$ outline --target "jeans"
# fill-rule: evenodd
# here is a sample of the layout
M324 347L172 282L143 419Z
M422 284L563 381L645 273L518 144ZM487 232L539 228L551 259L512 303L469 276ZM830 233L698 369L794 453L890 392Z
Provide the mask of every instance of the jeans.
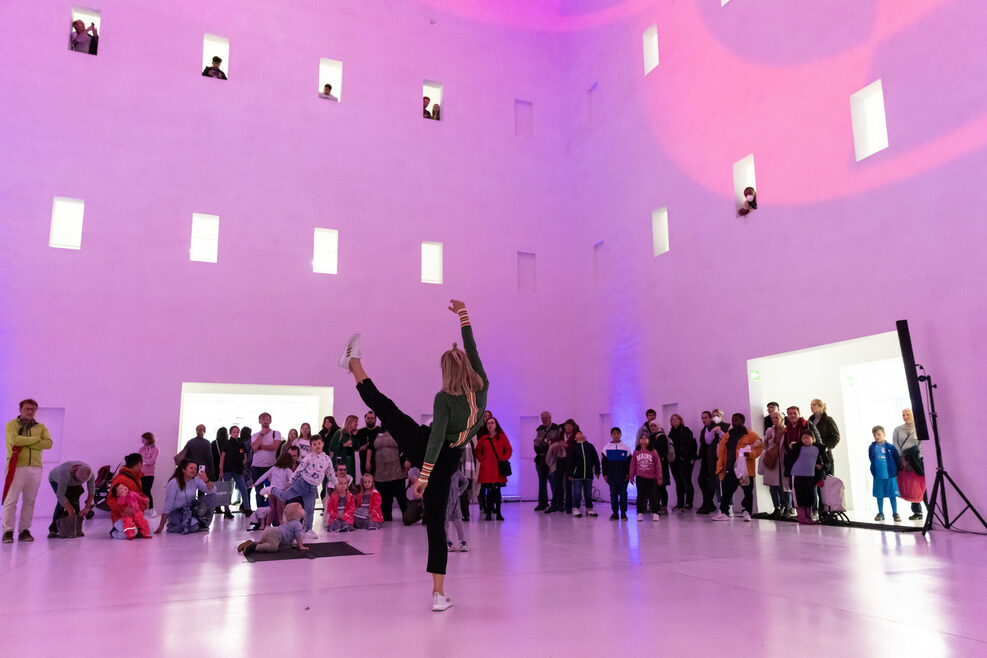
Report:
M585 496L587 510L593 510L593 500L592 496L593 484L593 479L571 479L572 503L573 509L579 510L581 506L583 496Z
M263 475L266 471L270 470L270 467L261 467L251 466L251 473L254 483L254 489L257 503L256 508L259 508L268 506L266 498L260 494L260 489L266 485L262 482L258 482L258 478ZM249 506L249 497L247 500Z
M550 476L548 467L544 461L544 456L539 459L536 459L535 464L538 481L538 507L543 508L547 508L549 504L549 496Z
M775 508L779 508L788 509L792 508L792 499L791 492L785 491L782 485L773 485L769 487L772 502Z
M628 486L628 482L625 478L621 478L619 482L613 481L609 482L611 505L612 513L617 514L619 510L620 514L626 514L628 503L627 490Z
M83 486L70 486L66 488L65 496L77 514L80 512L80 499L84 491ZM56 504L49 530L52 533L57 533L57 520L69 514L59 501L56 500ZM57 485L49 481L54 491L57 493Z
M318 490L318 486L309 483L300 477L296 477L288 489L272 488L270 494L284 501L288 501L299 496L302 500L303 506L305 510L305 522L304 527L306 531L311 531L314 523L314 508Z
M563 490L564 484L564 472L559 465L554 472L550 474L551 487L552 491L552 496L551 503L548 509L552 511L563 511L565 502L565 495Z
M223 475L223 481L233 481L235 487L239 493L242 501L241 510L246 514L250 514L249 497L249 492L244 477L242 473L237 473L225 472Z

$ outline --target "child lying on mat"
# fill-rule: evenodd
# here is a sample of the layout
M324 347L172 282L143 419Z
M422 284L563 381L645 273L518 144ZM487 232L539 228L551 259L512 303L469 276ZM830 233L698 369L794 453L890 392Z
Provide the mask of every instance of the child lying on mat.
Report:
M298 549L304 551L308 549L304 544L305 531L301 521L305 518L305 511L302 505L298 503L291 503L286 505L283 517L284 521L278 526L270 526L265 529L258 542L248 540L240 544L237 550L245 555L249 555L254 552L276 552L290 549L293 545L297 545Z

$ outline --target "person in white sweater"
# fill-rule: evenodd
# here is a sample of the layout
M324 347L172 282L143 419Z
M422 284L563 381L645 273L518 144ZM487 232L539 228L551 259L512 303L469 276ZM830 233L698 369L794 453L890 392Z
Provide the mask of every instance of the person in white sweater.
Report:
M268 493L283 501L288 502L297 497L301 497L305 511L305 519L306 541L312 541L319 538L313 530L315 501L317 497L318 487L322 484L325 474L331 467L331 458L323 452L324 442L321 436L316 435L311 438L311 451L304 457L295 471L290 484L287 488L276 487L272 486L261 491L264 496Z

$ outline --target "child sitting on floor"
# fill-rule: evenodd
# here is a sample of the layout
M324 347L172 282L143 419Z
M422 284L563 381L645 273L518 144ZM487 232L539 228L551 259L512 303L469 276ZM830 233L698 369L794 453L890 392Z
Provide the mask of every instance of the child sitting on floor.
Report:
M305 511L300 503L290 503L285 508L283 515L284 522L277 527L271 526L265 529L259 541L248 540L238 545L237 550L245 555L249 555L254 552L275 552L287 550L296 544L298 549L304 551L309 550L304 544L305 532L301 521L305 518Z
M451 477L449 496L446 515L447 535L448 537L448 524L452 523L455 527L459 540L458 550L451 540L447 540L447 548L449 552L457 551L468 552L468 547L465 537L465 532L460 507L460 498L469 486L469 480L461 470L456 470Z
M277 459L273 467L257 478L258 482L268 481L272 488L288 490L294 473L292 469L295 459L290 450L285 450ZM270 511L262 523L262 527L266 527L267 523L277 527L280 523L285 507L285 502L275 496L271 496L269 500Z
M874 520L880 522L885 520L883 509L884 498L889 498L894 522L900 522L901 518L897 512L897 498L899 494L897 483L897 473L899 461L899 454L896 448L885 440L885 429L881 426L875 426L872 430L874 441L869 448L870 469L874 480L872 494L877 499L878 513Z
M358 529L377 530L382 528L383 518L381 506L382 500L380 493L375 489L374 476L369 473L364 473L361 478L361 484L360 489L355 498L353 518L354 527Z
M332 494L328 497L325 509L325 516L327 520L327 529L331 532L347 532L354 529L355 497L349 492L348 483L344 480L339 480Z
M148 522L144 518L143 511L148 506L148 499L135 491L131 491L126 485L121 483L116 486L111 495L114 501L111 507L117 507L120 511L121 517L112 525L111 536L117 539L151 538L151 533Z

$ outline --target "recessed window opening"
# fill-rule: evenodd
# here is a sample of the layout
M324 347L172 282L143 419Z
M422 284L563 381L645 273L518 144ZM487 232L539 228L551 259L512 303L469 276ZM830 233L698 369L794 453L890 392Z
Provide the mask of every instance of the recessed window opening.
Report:
M522 252L517 252L518 272L518 290L521 292L537 292L536 271L536 253Z
M592 123L593 121L596 110L595 105L596 101L595 99L596 95L595 92L599 83L595 82L587 89L586 96L586 110L587 122Z
M655 258L669 250L668 225L668 213L667 206L653 211L652 216L653 246L653 250Z
M84 212L84 200L61 197L54 197L50 230L49 246L55 248L81 250L81 241Z
M439 121L444 113L443 104L443 85L437 82L428 80L423 80L423 118Z
M659 62L658 35L656 25L652 25L644 32L643 39L644 67L645 76L658 66Z
M439 242L422 242L421 279L422 283L437 284L443 284L443 243Z
M318 89L319 97L331 101L341 101L342 71L343 63L337 60L321 58L319 69L319 82Z
M519 99L515 99L515 136L531 136L533 131L533 107L531 102Z
M219 217L214 215L195 213L193 215L190 251L190 261L217 263L218 257Z
M338 260L338 231L333 229L315 228L314 233L313 260L313 273L337 274Z
M882 80L878 80L850 96L853 135L856 161L861 160L889 147L887 129Z
M71 16L72 21L70 34L69 49L73 51L93 55L97 55L99 36L99 30L101 26L100 12L94 9L83 7L72 7Z
M205 33L203 41L203 76L226 80L229 73L229 38Z
M733 172L735 199L736 206L738 211L744 207L746 203L744 191L747 187L756 188L754 158L754 154L749 154L733 164Z
M603 270L604 250L604 241L602 240L594 244L593 249L593 264L594 280L598 282L601 279Z

